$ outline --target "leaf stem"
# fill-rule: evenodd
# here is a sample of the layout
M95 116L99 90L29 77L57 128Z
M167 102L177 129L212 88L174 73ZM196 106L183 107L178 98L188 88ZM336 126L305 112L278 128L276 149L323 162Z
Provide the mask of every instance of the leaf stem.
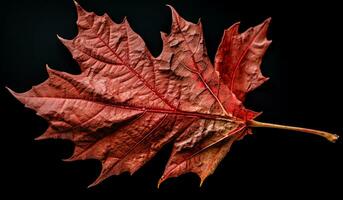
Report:
M311 134L318 135L325 138L331 142L336 142L339 137L339 135L333 134L328 132L305 128L290 126L276 124L260 122L258 121L252 120L247 122L247 125L251 127L255 127L272 128L288 130L292 130L295 131L308 133Z

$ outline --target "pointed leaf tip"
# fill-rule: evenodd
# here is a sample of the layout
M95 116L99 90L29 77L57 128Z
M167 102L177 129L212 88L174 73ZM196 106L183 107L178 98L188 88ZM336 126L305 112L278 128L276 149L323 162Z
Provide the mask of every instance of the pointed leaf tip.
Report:
M61 160L64 162L72 162L76 160L74 159L72 155L71 157L63 159Z
M173 10L174 10L173 6L169 5L171 4L166 4L166 6Z
M199 188L201 188L203 186L204 180L201 179L199 184Z
M57 34L56 33L57 38L64 44L65 44L71 41L71 40L66 39L62 37Z
M161 189L160 188L161 183L163 183L163 180L159 179L158 183L157 184L157 189Z
M10 87L5 86L6 89L15 97L16 97L20 94L16 92L9 88Z
M197 22L197 25L201 27L202 27L202 21L201 17L200 17Z
M62 36L61 38L57 33L56 35L59 40L63 40Z
M47 64L46 63L45 67L49 77L56 71L54 70Z
M271 22L272 18L273 17L268 17L265 21L269 22L267 23Z
M170 8L172 13L172 17L174 18L175 17L179 17L179 16L178 12L174 9L174 7L168 4L165 5Z
M50 77L51 74L59 74L64 72L61 72L52 68L47 64L45 66L47 71Z
M74 4L75 5L77 9L82 9L81 5L75 0L73 0Z
M51 69L48 64L45 64L45 67L47 71L51 70Z
M164 183L168 178L169 178L171 177L167 177L163 175L162 176L158 181L157 186L158 190L163 182Z
M77 12L78 18L79 20L80 16L85 15L87 13L86 10L84 10L80 4L76 1L74 0L74 2Z
M269 26L272 18L270 17L266 19L262 22L263 26L265 26L265 29L268 29Z
M231 26L231 27L225 30L226 31L231 30L229 29L233 29L236 34L238 34L238 32L241 22L239 21L235 23Z
M73 0L74 4L78 6L79 6L79 3L75 0Z
M123 18L121 23L119 24L124 24L129 25L128 19L127 16L123 16L125 17Z
M45 139L49 139L48 136L47 138L45 134L43 134L33 139L36 141L45 140Z
M103 179L99 177L101 177L101 175L99 175L99 176L94 182L87 186L87 188L89 188L93 187L97 185L101 182L102 182Z

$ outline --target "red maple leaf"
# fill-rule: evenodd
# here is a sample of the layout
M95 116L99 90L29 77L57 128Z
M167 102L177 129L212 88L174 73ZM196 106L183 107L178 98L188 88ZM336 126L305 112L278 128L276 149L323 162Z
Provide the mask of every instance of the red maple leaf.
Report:
M70 51L82 69L79 76L53 70L47 67L49 78L44 82L23 93L10 92L21 102L35 111L49 122L49 127L45 133L36 139L58 138L70 140L75 143L74 153L68 160L99 159L102 164L101 174L92 185L96 185L107 177L125 172L133 173L148 161L168 142L174 142L173 150L159 184L168 178L175 177L188 172L196 173L203 180L212 173L229 150L233 142L242 138L251 131L250 127L258 126L294 129L324 136L333 141L338 137L325 132L257 122L253 120L259 113L246 109L242 104L247 93L253 90L267 80L261 73L260 68L262 57L271 42L265 38L270 20L266 20L261 24L242 33L238 33L239 23L235 24L225 31L213 67L208 56L203 36L201 23L195 24L183 20L172 7L172 26L170 35L162 34L163 52L156 58L151 55L141 37L132 30L126 19L120 24L114 23L107 15L99 16L85 11L76 3L78 15L77 25L79 34L71 41L59 38Z

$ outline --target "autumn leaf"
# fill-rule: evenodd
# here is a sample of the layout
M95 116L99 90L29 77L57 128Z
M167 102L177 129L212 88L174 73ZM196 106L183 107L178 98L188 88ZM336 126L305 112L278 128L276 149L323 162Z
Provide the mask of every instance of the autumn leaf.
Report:
M239 22L226 29L216 55L214 65L212 65L206 50L201 23L195 24L182 19L172 7L172 26L170 35L162 33L163 47L162 53L157 57L152 56L141 37L132 30L126 19L120 24L114 23L108 15L99 16L83 9L76 2L78 34L72 41L58 37L68 49L81 68L81 74L74 75L47 68L49 78L44 82L23 93L10 92L27 107L33 109L50 123L46 132L36 139L66 139L75 142L74 153L67 161L94 159L102 161L102 172L91 186L94 186L110 176L125 172L134 173L153 157L166 143L173 142L173 149L159 184L171 177L176 177L189 172L197 174L203 182L206 177L214 172L219 163L228 152L232 144L251 132L251 127L264 127L290 129L320 135L334 142L339 136L322 131L271 124L253 121L260 113L245 108L242 103L247 93L255 89L268 79L261 74L260 65L264 54L271 42L266 37L270 19L242 33L238 32Z

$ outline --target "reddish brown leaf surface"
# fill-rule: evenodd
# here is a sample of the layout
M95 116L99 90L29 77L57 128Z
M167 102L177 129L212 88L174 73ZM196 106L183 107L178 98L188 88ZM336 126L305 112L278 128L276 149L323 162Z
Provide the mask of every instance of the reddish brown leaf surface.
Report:
M159 184L168 178L191 172L196 173L203 180L212 173L229 150L233 142L242 138L251 131L245 124L259 114L244 108L242 102L247 92L251 91L267 80L261 73L259 69L262 57L270 43L266 38L266 34L270 20L268 19L261 24L242 33L238 33L239 24L235 24L224 32L223 38L216 55L214 67L210 62L205 45L201 23L195 24L183 20L172 7L172 26L170 35L162 33L163 47L162 53L156 58L151 55L141 37L132 30L126 19L120 24L113 23L107 15L100 16L87 12L76 3L78 18L78 35L71 40L59 38L72 54L74 59L79 63L82 72L77 76L47 68L50 78L25 93L12 93L18 100L35 111L49 122L49 129L37 139L54 138L72 140L75 144L74 154L67 160L99 159L102 164L102 170L97 180L91 185L97 184L107 177L125 172L134 173L148 161L168 142L173 142L173 149Z

